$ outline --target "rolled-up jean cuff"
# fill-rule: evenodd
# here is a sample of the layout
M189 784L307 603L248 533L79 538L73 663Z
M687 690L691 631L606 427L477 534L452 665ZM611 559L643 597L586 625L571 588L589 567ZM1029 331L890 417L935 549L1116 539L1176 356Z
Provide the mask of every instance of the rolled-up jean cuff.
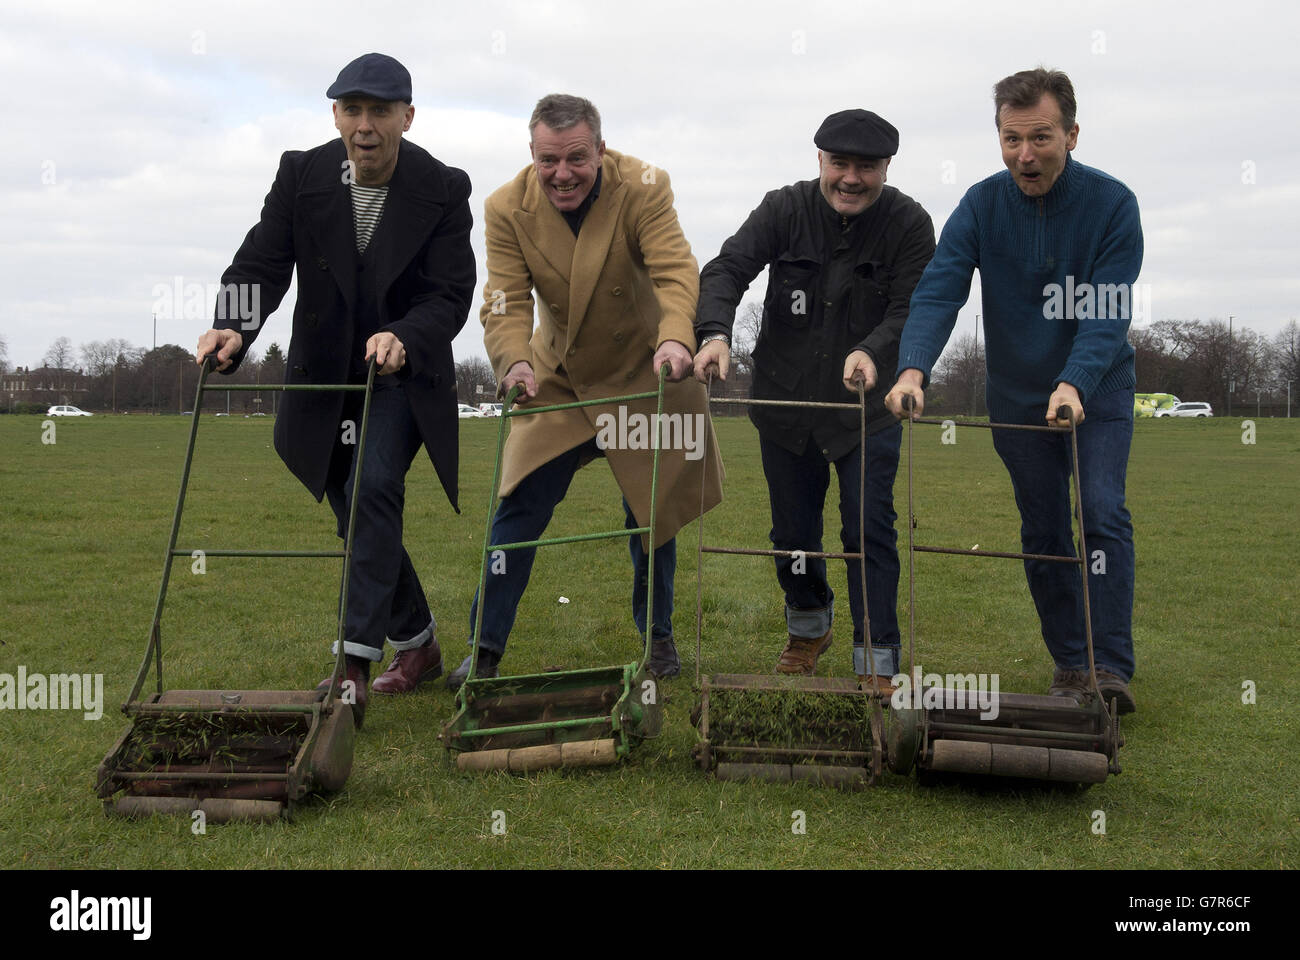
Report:
M786 604L785 611L789 635L806 639L818 639L829 633L833 620L833 605L814 609L795 609Z
M378 663L382 658L383 654L382 648L377 648L351 641L344 641L344 655L356 657ZM337 656L337 640L331 646L331 655Z
M387 642L397 651L411 650L422 646L426 643L435 635L436 623L432 618L430 624L423 630L411 638L399 641L388 638Z
M900 666L900 648L895 646L882 646L873 644L872 649L873 674L880 676L892 677L899 673ZM864 662L864 646L855 645L853 651L853 660L855 673L862 675L867 672L862 669Z

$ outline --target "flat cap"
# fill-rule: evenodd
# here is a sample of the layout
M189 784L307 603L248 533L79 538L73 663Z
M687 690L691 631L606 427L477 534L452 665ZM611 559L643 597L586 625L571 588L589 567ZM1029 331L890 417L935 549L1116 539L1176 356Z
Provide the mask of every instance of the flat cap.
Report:
M863 157L867 159L888 158L896 155L899 142L898 131L894 126L873 112L861 109L851 109L832 114L825 119L815 134L814 140L817 147L825 152Z
M327 98L336 99L347 96L366 96L385 101L411 102L411 77L406 68L397 60L389 56L377 53L368 53L352 61L341 70L336 80L326 92Z

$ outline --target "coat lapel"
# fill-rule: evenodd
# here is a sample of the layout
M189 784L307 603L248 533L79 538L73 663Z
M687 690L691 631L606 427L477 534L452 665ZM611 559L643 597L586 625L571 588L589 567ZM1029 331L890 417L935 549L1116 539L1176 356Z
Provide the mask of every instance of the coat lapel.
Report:
M612 240L626 196L626 185L619 175L617 164L607 150L602 167L603 171L601 192L585 218L578 236L573 256L569 308L568 337L570 344L576 336L586 313L598 280L608 256Z
M313 171L312 177L299 194L297 208L305 212L307 225L323 254L327 267L341 291L349 307L349 316L355 304L356 278L356 251L350 190L342 178L342 161L346 160L346 150L340 138L331 145L336 149L327 150L323 165Z
M512 214L515 223L556 272L568 282L571 276L575 246L575 238L563 217L543 194L534 173L530 172L521 209Z
M420 170L419 155L403 141L400 148L398 164L391 179L382 217L372 239L374 264L378 274L376 289L381 300L395 279L407 266L422 246L440 218L446 200L440 179L433 176L433 170Z

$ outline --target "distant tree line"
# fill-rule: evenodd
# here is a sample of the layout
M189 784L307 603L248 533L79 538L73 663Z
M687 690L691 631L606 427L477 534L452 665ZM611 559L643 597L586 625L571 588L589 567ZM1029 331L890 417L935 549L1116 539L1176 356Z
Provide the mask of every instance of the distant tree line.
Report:
M1293 319L1272 339L1245 327L1218 320L1170 320L1130 329L1129 342L1135 347L1136 392L1171 393L1181 400L1210 402L1216 415L1286 415L1288 379L1291 387L1293 415L1300 415L1300 323ZM977 343L974 334L965 334L952 342L933 371L931 388L927 392L927 412L948 415L988 415L984 403L985 358L983 340Z
M1272 339L1221 320L1168 320L1130 330L1129 340L1135 348L1137 392L1172 393L1181 399L1210 402L1217 415L1242 414L1285 415L1289 380L1294 412L1300 416L1300 323L1293 319ZM56 389L62 379L78 377L85 408L98 411L177 413L192 408L198 372L193 353L171 343L149 350L120 339L87 342L75 349L68 337L58 337L42 357L46 376ZM986 415L984 391L985 369L984 342L971 333L953 340L935 367L927 397L927 412L948 415ZM714 397L748 397L753 369L752 350L761 327L762 307L750 302L739 310L733 332L731 368L727 383L714 382ZM458 402L476 404L495 401L496 380L490 364L480 357L470 357L455 363ZM260 357L251 351L229 382L241 383L283 383L286 357L276 342ZM229 408L231 413L273 412L278 404L278 393L233 392L206 396L204 409L215 412ZM744 414L744 407L717 405L714 415ZM0 372L7 370L7 341L0 336ZM881 378L893 378L894 371L881 371Z
M136 346L123 339L85 342L75 349L68 337L58 337L42 357L43 369L31 372L26 393L17 399L23 412L45 412L25 409L45 402L34 387L57 391L76 385L76 404L94 412L142 413L178 413L193 409L199 372L194 353L172 343L149 349ZM273 342L261 357L250 351L238 370L222 383L283 383L286 359L279 345ZM232 414L260 412L272 414L278 405L278 393L240 392L232 393L210 393L205 396L204 409L215 413L229 409ZM0 359L5 354L0 340Z

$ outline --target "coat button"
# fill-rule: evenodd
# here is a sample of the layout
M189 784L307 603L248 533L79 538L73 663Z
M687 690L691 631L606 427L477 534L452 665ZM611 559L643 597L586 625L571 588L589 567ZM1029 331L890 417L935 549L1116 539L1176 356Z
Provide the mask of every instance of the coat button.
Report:
M613 296L618 297L622 295L621 287L617 286L612 289Z
M299 364L295 364L293 368L294 372L303 376L307 375L307 368L303 365Z
M316 312L308 312L304 318L305 322L311 326L315 326L318 318Z
M613 340L616 342L622 342L624 338L624 335L622 331L616 331L613 335Z
M323 257L318 257L316 260L316 264L320 270L324 271L329 269L327 260Z
M576 347L570 347L567 352L568 356L574 356L576 353Z
M557 304L551 303L549 306L550 311L557 314L561 311Z

